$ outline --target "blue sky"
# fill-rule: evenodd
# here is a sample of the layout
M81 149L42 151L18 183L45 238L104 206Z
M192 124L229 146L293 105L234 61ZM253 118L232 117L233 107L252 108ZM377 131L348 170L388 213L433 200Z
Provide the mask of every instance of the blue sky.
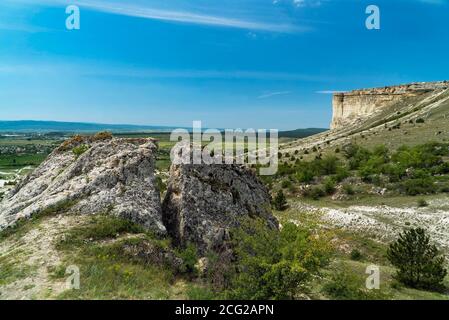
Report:
M223 128L263 128L292 129L304 127L328 127L331 117L331 92L419 81L449 80L449 5L447 0L166 0L90 0L76 1L54 0L0 0L0 120L28 119L159 125L190 126L193 120L202 120L204 126ZM81 11L81 29L69 31L65 27L65 7L70 4L78 4ZM381 30L366 30L365 25L365 8L371 4L379 5L381 12Z

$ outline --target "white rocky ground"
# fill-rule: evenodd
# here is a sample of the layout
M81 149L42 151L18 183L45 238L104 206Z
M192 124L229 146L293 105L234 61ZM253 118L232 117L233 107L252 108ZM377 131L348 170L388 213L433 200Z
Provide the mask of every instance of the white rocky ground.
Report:
M376 206L351 206L347 208L319 208L298 203L291 204L293 207L301 211L314 212L319 212L324 221L335 227L363 233L366 236L374 238L383 241L390 241L406 228L415 227L421 227L427 229L433 241L440 247L449 253L449 197L428 201L428 207L419 208L415 206L408 207Z

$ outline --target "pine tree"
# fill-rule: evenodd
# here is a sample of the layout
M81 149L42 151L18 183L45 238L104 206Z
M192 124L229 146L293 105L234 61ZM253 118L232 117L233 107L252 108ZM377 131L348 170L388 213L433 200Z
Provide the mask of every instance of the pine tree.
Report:
M445 268L445 259L440 253L436 246L430 243L430 239L425 230L421 228L404 231L395 242L391 244L387 252L387 256L389 260L397 269L396 279L402 283L413 288L432 289L439 289L443 287L443 281L448 272Z
M273 205L274 209L279 210L277 211L282 211L286 210L287 206L287 201L285 196L282 190L279 190L275 198L274 197Z

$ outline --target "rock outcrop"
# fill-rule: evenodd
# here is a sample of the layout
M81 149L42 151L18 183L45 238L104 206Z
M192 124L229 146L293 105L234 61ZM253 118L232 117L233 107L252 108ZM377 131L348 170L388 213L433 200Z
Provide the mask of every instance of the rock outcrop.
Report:
M337 129L360 122L369 117L377 111L387 108L404 99L404 98L422 95L431 91L445 89L449 88L449 81L441 82L417 83L380 88L357 90L345 93L335 93L333 99L333 117L331 125L331 129Z
M184 245L191 243L196 245L201 255L210 250L220 251L228 238L230 229L238 226L240 219L246 217L254 218L258 217L264 219L271 228L278 228L278 222L272 215L270 211L270 196L268 191L252 171L242 166L234 165L205 165L181 164L171 166L168 190L163 205L163 219L169 233L177 244Z
M153 139L116 139L107 134L99 134L92 137L83 137L79 136L67 141L53 152L35 171L18 184L14 190L6 196L0 205L0 230L15 224L20 218L28 218L37 213L70 204L70 212L85 214L107 213L126 218L142 225L158 234L166 234L166 230L162 222L160 194L155 181L154 169L157 146Z

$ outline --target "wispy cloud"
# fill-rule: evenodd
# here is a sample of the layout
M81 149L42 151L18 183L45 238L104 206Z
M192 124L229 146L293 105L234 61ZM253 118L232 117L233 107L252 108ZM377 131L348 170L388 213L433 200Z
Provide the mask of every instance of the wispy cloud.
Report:
M41 0L37 1L23 0L16 0L16 2L45 6L58 6L74 4L87 9L110 14L140 18L163 21L192 24L220 27L244 29L248 30L267 31L281 33L292 33L308 31L310 28L306 26L301 26L288 23L279 23L279 21L264 21L241 18L229 17L217 15L212 15L185 10L160 9L141 2L137 4L130 1L112 1L84 0L78 1L56 0Z
M316 91L315 93L322 94L328 94L343 93L347 92L348 91L344 91L328 90L324 90L320 91Z
M8 23L3 22L1 23L0 24L0 30L11 31L16 31L20 32L33 33L48 32L50 29L42 27L34 26L26 24Z
M442 4L446 4L448 3L447 0L419 0L419 2L421 2L431 4L441 5Z
M0 64L0 75L35 76L59 76L62 74L68 74L72 76L99 78L107 78L111 79L118 78L143 79L151 80L154 79L219 79L230 80L234 79L265 80L302 81L320 82L336 80L335 78L321 75L319 76L299 73L235 70L164 70L122 66L102 66L100 62L61 63L57 62L16 63L8 63ZM284 92L270 92L260 96L259 98L267 98L272 96L292 93L286 91Z
M291 93L291 91L281 91L279 92L272 92L264 94L259 96L258 99L264 99L276 96L285 95L287 95Z

